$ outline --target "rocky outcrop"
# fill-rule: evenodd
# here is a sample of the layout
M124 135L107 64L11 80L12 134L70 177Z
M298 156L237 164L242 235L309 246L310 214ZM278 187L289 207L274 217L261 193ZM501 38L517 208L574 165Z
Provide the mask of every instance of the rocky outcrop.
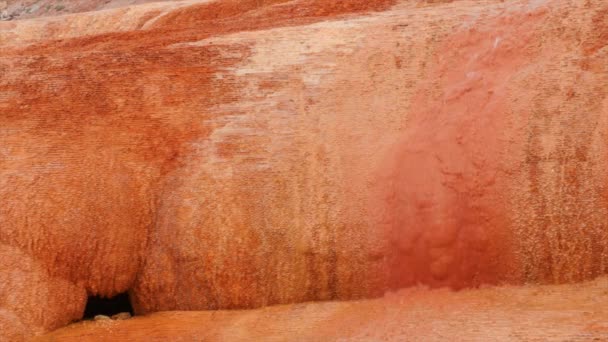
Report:
M555 283L585 280L605 273L608 266L608 230L603 221L606 213L605 136L608 113L608 4L600 0L536 1L460 1L454 2L279 0L224 1L162 3L43 19L0 23L0 199L0 257L12 260L0 270L0 331L23 337L57 328L81 317L87 295L111 296L128 290L137 314L171 310L240 309L316 300L380 297L385 291L420 283L458 288L489 284L534 282Z

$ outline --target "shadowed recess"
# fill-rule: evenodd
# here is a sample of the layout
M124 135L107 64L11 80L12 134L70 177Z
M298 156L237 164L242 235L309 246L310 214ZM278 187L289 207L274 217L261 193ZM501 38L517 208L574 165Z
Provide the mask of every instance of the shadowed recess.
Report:
M122 293L110 298L105 298L98 296L89 296L87 302L83 319L89 319L93 318L97 315L102 315L111 316L123 312L129 312L132 316L133 312L128 293Z

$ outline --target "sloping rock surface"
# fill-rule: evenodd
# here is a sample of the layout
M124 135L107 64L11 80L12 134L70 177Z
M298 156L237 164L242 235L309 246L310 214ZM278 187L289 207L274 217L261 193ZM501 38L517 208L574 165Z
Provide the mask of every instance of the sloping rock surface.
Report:
M121 321L81 322L41 337L35 341L81 341L85 340L108 341L191 341L196 340L229 341L421 341L604 341L608 339L608 309L607 278L602 278L591 282L568 285L487 288L454 292L445 289L437 290L410 288L387 294L380 299L345 302L306 303L278 306L252 310L230 311L163 312Z

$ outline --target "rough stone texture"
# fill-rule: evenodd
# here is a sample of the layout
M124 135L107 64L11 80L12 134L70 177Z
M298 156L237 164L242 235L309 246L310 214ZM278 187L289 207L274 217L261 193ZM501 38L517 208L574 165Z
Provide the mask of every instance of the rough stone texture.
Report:
M0 331L11 340L50 330L82 317L87 293L109 296L129 290L137 314L168 310L236 309L315 300L364 298L382 295L383 291L419 283L460 288L484 284L536 282L551 283L579 281L607 273L608 255L605 141L608 116L608 4L603 0L414 2L410 1L228 0L161 3L50 18L0 23L0 258L10 261L0 268Z
M81 341L85 340L106 341L253 341L366 341L509 341L571 341L575 342L608 340L608 278L602 278L588 283L565 285L487 288L454 292L444 289L431 290L420 288L410 288L387 294L381 299L341 302L305 303L270 307L256 310L232 311L163 312L124 321L83 322L57 330L34 341Z
M0 0L0 20L6 20L4 21L64 15L71 13L76 13L88 11L95 11L132 5L158 1L159 0L64 0ZM161 0L166 2L175 0Z
M515 5L493 20L482 20L450 36L439 48L436 61L427 74L421 90L413 100L404 137L387 157L385 173L379 182L385 189L381 203L383 224L398 252L392 260L392 268L402 270L394 273L391 282L398 287L419 282L460 287L500 280L551 283L578 281L606 273L608 266L608 240L606 188L606 134L608 127L608 5L589 1L552 3L549 7L538 1L528 3L529 10L519 11Z

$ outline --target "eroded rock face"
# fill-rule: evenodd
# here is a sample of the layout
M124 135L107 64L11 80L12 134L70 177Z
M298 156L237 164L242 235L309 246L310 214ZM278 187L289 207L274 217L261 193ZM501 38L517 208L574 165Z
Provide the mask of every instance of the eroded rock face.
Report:
M235 309L316 300L361 298L381 295L385 290L420 283L458 288L482 284L578 281L606 273L608 240L605 224L605 136L608 113L608 4L602 1L570 0L557 4L540 1L462 1L440 4L388 1L249 1L170 2L32 21L0 23L0 199L0 255L15 261L0 270L0 326L20 337L49 330L81 317L87 294L110 296L129 290L137 314L169 310ZM16 295L29 300L8 300Z

